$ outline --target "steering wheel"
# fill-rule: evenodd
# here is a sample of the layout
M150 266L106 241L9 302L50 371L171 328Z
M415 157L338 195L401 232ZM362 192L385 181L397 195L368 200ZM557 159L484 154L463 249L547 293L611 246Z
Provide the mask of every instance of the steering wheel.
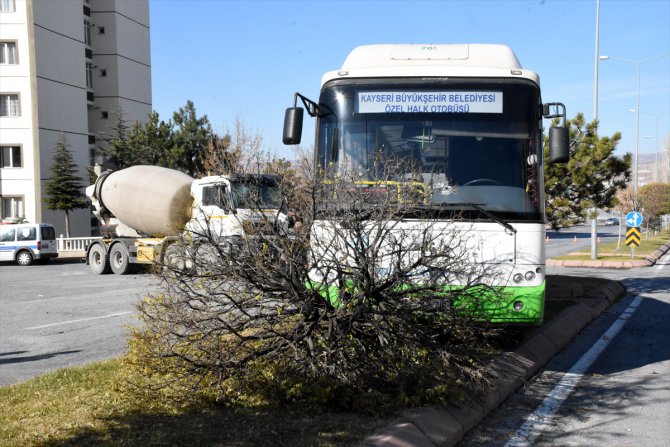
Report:
M480 179L475 179L468 182L462 185L463 187L467 186L480 185L487 185L485 184L492 185L496 185L501 186L503 185L499 182L495 180L486 178L478 178Z

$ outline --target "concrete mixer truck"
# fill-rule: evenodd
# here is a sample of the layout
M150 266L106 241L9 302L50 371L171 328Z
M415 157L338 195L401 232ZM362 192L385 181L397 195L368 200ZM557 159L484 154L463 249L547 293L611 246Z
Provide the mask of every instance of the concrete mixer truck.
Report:
M120 170L103 172L86 191L93 205L95 215L99 221L102 239L93 243L87 248L86 262L96 274L127 274L140 265L164 264L170 244L184 237L194 240L205 237L222 241L239 240L254 228L258 230L269 221L282 226L288 226L288 220L282 208L284 200L279 188L280 176L264 174L249 174L229 176L209 176L195 180L182 172L161 167L140 165Z

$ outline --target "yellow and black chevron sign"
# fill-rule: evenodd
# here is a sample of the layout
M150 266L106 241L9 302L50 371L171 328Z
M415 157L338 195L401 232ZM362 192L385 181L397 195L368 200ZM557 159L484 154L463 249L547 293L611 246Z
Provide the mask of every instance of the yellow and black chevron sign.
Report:
M626 233L626 246L635 246L639 247L640 245L640 228L638 227L629 227Z

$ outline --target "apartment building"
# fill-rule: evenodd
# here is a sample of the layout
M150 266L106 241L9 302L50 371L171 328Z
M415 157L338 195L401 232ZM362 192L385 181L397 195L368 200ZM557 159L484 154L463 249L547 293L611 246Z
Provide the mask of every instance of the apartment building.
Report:
M120 107L127 122L144 121L152 110L149 11L149 0L0 0L0 218L24 217L31 222L49 222L55 225L58 233L65 234L64 213L47 209L43 202L45 185L49 178L54 149L63 132L86 185L89 180L85 169L95 163L96 137L103 132L110 132L114 124L114 114ZM70 212L71 236L86 236L91 234L91 215L88 209Z

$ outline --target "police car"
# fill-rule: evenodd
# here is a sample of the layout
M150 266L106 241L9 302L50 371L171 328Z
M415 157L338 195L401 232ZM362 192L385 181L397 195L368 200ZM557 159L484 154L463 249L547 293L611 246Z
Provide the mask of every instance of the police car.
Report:
M14 261L23 266L31 265L34 262L48 262L50 259L58 257L57 244L55 232L53 225L44 223L35 224L27 223L19 224L0 224L0 261Z

